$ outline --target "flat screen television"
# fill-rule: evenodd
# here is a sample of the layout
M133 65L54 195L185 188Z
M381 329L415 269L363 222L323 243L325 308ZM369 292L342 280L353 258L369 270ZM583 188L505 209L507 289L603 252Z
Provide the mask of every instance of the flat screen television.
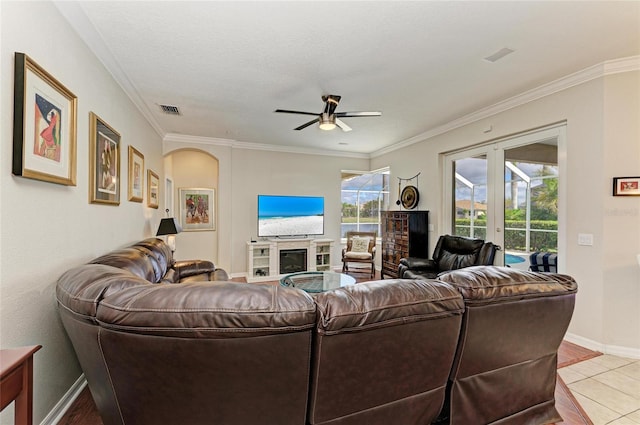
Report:
M258 237L285 237L319 235L324 234L324 197L310 196L292 196L258 195Z

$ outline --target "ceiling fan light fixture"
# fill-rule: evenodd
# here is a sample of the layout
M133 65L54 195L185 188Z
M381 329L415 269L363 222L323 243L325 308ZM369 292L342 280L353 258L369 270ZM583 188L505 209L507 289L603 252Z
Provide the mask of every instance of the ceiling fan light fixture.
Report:
M323 113L320 118L319 123L319 128L322 130L329 131L335 129L336 125L335 121L335 117L329 116L325 113Z

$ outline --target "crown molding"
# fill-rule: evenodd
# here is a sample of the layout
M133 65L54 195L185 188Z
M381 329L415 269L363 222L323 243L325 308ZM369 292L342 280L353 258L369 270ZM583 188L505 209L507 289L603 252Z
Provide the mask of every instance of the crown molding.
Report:
M371 153L372 158L377 157L445 133L483 119L528 103L604 76L613 74L640 70L640 56L634 56L604 62L587 68L525 92L457 119L405 140Z
M239 149L256 150L286 153L313 155L331 156L366 159L370 159L370 155L366 153L357 153L345 151L337 151L279 145L264 144L249 142L242 142L230 139L226 139L170 133L164 136L163 142L167 142L180 143L190 145L199 145L220 146L229 147L233 149Z
M52 0L55 6L88 47L94 56L99 60L136 107L158 135L162 138L165 134L161 127L154 118L151 112L134 85L122 69L119 63L105 43L102 37L92 24L79 2L72 1Z
M402 141L370 153L360 153L344 151L337 151L246 142L224 139L170 134L163 131L137 90L105 43L102 37L92 24L79 2L56 0L52 2L67 21L121 87L125 93L155 131L165 141L172 141L181 143L210 144L235 148L280 152L370 159L392 152L508 110L603 76L619 73L640 70L640 56L635 56L607 61L590 67L543 85L454 120Z

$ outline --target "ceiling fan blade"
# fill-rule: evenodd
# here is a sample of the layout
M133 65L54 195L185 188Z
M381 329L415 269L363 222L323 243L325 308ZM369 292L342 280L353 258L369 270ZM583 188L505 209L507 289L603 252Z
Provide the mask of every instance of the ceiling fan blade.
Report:
M310 115L317 116L320 114L316 113L308 112L289 110L278 109L273 112L280 113L286 113L295 114Z
M319 120L319 118L317 118L304 124L294 129L295 130L301 130L309 126L318 122Z
M357 117L376 116L381 116L382 114L381 112L377 111L361 111L357 112L343 112L335 113L336 117Z
M340 119L336 118L334 123L344 131L347 132L352 131L352 128L342 121Z

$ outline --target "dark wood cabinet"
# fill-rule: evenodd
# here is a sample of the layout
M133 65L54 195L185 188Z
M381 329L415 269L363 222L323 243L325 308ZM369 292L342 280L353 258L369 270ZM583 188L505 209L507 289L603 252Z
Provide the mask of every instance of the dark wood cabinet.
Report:
M429 258L429 251L428 232L429 228L428 211L382 211L381 233L382 255L382 278L386 276L397 277L398 266L401 258L412 257Z

